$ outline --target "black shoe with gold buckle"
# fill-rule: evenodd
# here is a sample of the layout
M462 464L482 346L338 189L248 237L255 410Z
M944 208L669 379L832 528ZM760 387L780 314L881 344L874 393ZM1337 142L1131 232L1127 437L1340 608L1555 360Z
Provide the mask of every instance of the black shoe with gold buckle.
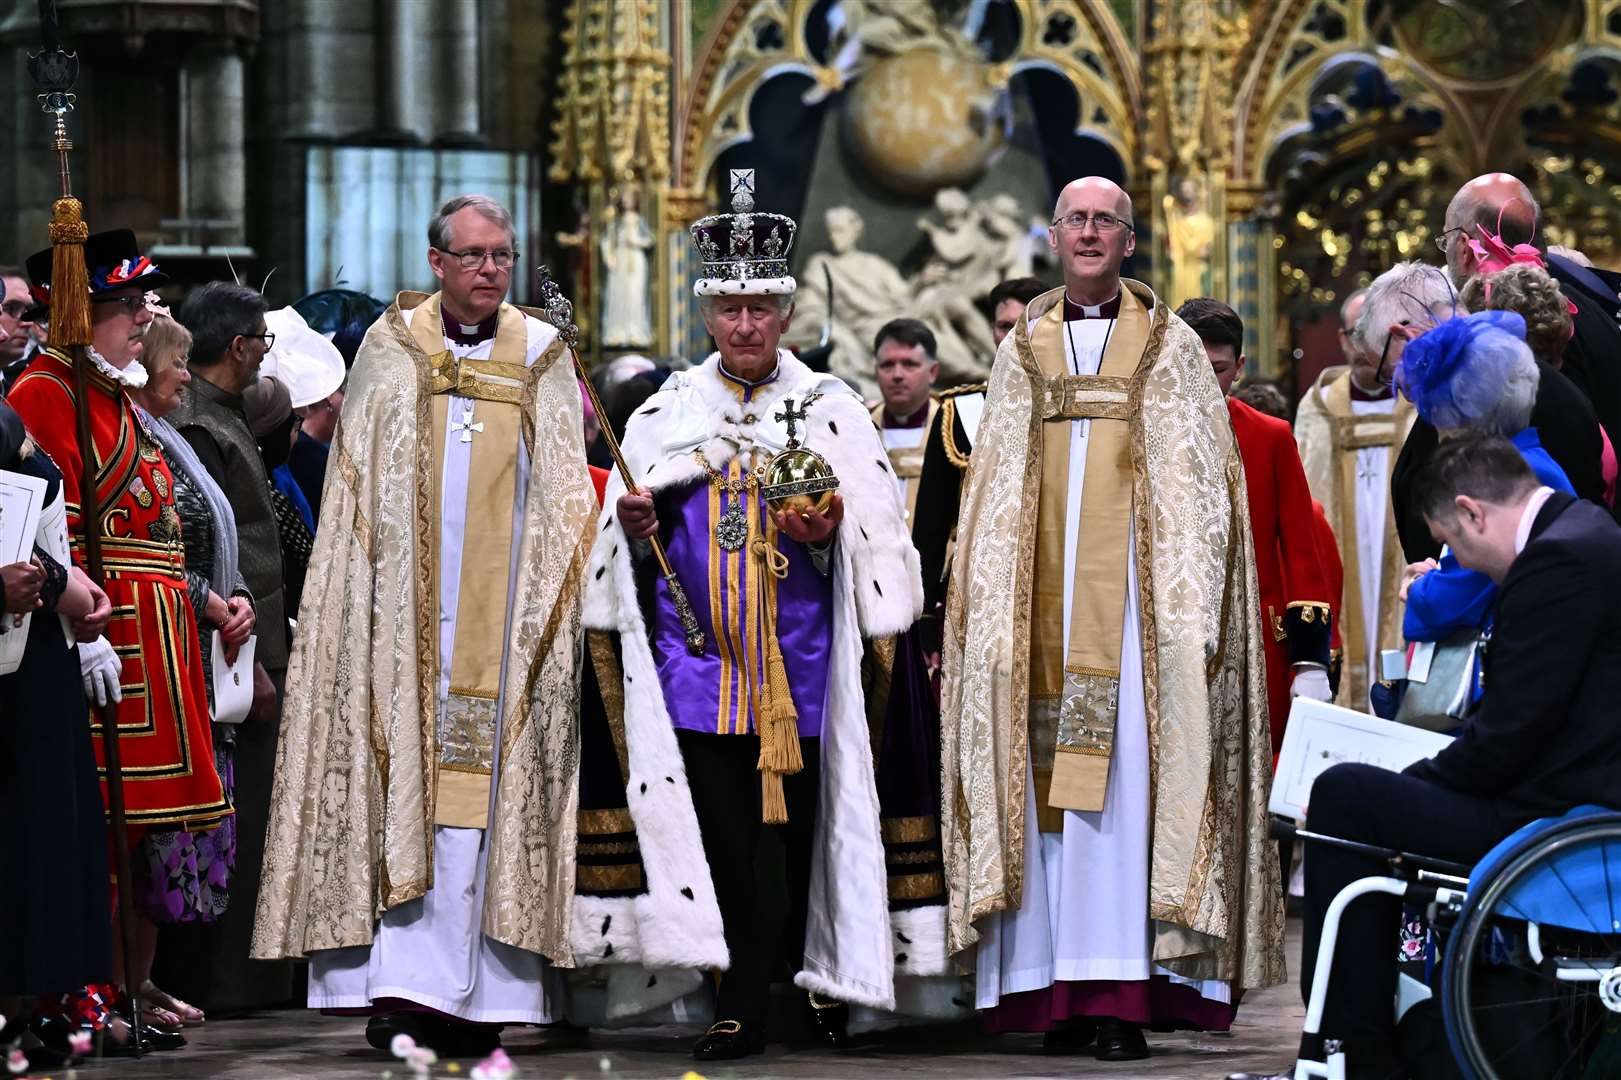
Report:
M847 1047L850 1041L847 1029L849 1014L848 1004L822 997L814 992L809 992L808 997L812 1026L821 1040L827 1045L835 1049Z
M721 1020L713 1024L694 1046L693 1055L696 1060L705 1061L736 1059L763 1052L764 1046L763 1033L736 1020Z

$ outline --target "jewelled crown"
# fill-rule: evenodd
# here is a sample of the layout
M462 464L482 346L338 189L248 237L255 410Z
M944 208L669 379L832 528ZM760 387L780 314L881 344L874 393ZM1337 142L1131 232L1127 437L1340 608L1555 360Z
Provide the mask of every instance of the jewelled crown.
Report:
M703 272L693 288L697 296L752 295L792 295L797 287L794 278L789 275L787 257L797 229L794 220L781 214L754 212L755 179L753 169L730 169L731 213L706 216L694 223L690 229Z

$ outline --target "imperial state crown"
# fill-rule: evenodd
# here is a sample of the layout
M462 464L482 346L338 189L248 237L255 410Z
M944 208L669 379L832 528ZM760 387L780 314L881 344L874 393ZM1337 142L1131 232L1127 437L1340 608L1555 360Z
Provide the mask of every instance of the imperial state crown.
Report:
M691 226L691 235L702 266L694 291L697 296L752 295L793 295L797 285L789 274L787 257L797 228L794 220L781 214L754 212L755 176L753 169L732 169L729 174L732 213L705 216Z

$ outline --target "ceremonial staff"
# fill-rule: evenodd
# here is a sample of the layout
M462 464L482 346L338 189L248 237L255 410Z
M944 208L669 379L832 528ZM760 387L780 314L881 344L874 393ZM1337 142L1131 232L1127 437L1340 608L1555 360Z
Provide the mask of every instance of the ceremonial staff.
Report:
M51 146L57 155L61 194L53 203L49 232L53 251L47 344L72 358L77 440L81 457L80 500L84 571L99 585L103 584L101 520L87 394L90 363L86 348L92 341L88 275L83 247L88 235L80 201L72 196L69 157L72 147L64 117L75 108L78 57L60 48L55 0L38 0L43 46L40 52L28 55L28 70L38 90L37 99L46 115L54 117ZM90 705L97 714L103 738L109 819L117 877L117 907L123 956L124 992L131 1007L131 1046L140 1053L140 1000L129 976L136 950L130 853L128 842L116 702L100 706Z
M578 377L598 417L600 430L624 482L627 492L636 492L637 484L605 413L601 401L577 351L579 330L573 319L573 306L552 278L548 268L543 265L537 268L541 299L542 311L567 345ZM686 593L669 561L659 536L655 533L648 538L658 562L673 606L680 621L688 650L694 656L703 654L706 644L704 632L692 608Z

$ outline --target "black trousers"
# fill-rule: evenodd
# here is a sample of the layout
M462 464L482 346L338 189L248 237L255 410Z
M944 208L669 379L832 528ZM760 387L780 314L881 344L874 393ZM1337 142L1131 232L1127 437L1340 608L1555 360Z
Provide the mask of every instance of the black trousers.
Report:
M804 769L783 779L789 823L772 827L780 832L786 858L786 909L783 913L781 940L767 940L766 928L776 921L762 916L756 861L762 829L758 736L676 731L724 927L731 967L720 977L715 1018L762 1026L766 1023L770 983L776 959L785 955L796 969L802 960L806 909L819 780L819 739L800 739Z
M1324 772L1313 785L1308 812L1310 831L1466 864L1477 862L1515 827L1501 820L1490 802L1378 767L1343 763ZM1324 1036L1345 1040L1349 1060L1366 1064L1389 1064L1395 1042L1394 1003L1401 900L1383 893L1360 897L1348 906L1340 923L1322 1028ZM1360 878L1391 873L1386 860L1308 842L1305 853L1305 928L1301 982L1302 996L1308 1003L1325 912L1341 888Z

